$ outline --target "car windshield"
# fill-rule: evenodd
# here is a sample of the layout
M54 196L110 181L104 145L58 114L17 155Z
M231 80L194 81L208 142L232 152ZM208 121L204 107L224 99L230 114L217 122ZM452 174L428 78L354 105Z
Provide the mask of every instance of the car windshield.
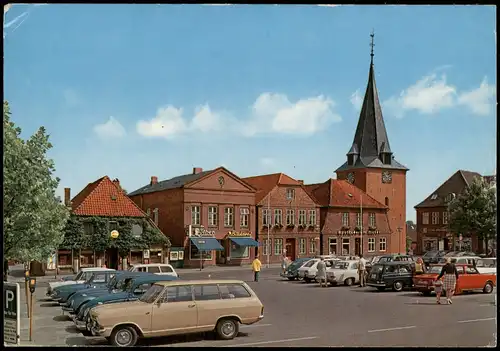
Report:
M153 303L162 291L163 291L164 287L160 285L154 284L141 296L139 300L143 302L149 303Z
M349 264L349 262L345 262L341 261L342 262L337 262L333 265L333 269L347 269Z
M372 273L379 273L383 271L384 266L382 265L377 264L373 266L371 270Z
M433 251L429 251L427 252L422 256L425 257L433 257L437 256L438 252Z
M382 263L387 262L389 262L393 260L393 259L392 255L391 257L387 256L389 257L381 257L378 262Z
M84 273L85 272L81 271L72 279L75 281L79 280L83 277Z
M95 275L96 274L92 274L85 280L85 284L87 284L91 283Z
M307 262L304 266L305 267L312 267L317 261L315 260L311 260Z
M439 274L441 272L442 268L442 266L431 266L431 267L428 272L428 273L432 273Z

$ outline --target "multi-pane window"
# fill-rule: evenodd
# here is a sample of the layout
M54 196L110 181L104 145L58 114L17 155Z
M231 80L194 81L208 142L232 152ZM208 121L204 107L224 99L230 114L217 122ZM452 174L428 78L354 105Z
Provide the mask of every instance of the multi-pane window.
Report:
M310 247L309 245L310 251L310 253L316 253L316 241L315 239L311 239L310 242Z
M375 238L368 238L368 252L374 252L375 250L376 243L375 242Z
M212 227L214 227L218 226L218 218L217 213L218 215L218 210L217 206L211 206L209 207L208 208L208 225Z
M226 207L224 210L224 226L227 227L233 227L234 219L233 207Z
M306 239L304 238L299 238L299 254L306 254Z
M271 224L271 210L269 209L263 209L262 212L262 224L263 226L267 226Z
M369 216L369 226L372 227L376 227L376 217L375 213L370 213Z
M286 189L286 198L287 200L291 200L295 198L295 189L291 188L287 188L289 189Z
M263 247L262 245L263 251L263 255L266 256L269 254L270 250L270 240L266 239L263 242Z
M432 222L432 224L439 224L439 212L432 212L432 218L431 216Z
M158 225L159 213L159 212L158 208L154 208L153 213L153 219L155 224Z
M200 225L201 221L201 211L200 206L192 206L191 209L191 224L194 225Z
M282 255L283 249L283 239L275 239L274 242L274 253L277 257L278 256Z
M297 224L304 226L306 225L306 211L304 210L299 210L299 223Z
M342 213L342 226L347 227L349 226L349 213Z
M442 224L448 224L448 221L449 213L446 211L442 213Z
M385 237L381 237L380 239L379 237L379 251L383 252L386 251L386 239Z
M118 230L118 222L114 221L109 221L109 229L110 231L117 230Z
M289 227L290 226L295 224L294 214L294 210L292 209L287 209L286 212L286 223Z
M356 226L359 228L363 227L362 226L362 218L361 213L357 213L356 216Z
M247 208L241 208L240 211L240 227L248 228L249 224L249 209Z
M280 209L275 209L274 212L274 221L275 225L281 225L282 223L282 210Z
M333 255L337 254L337 238L329 238L329 254Z
M422 215L422 224L429 224L429 214L428 212L424 212Z
M309 210L309 225L311 226L315 226L316 224L316 210Z

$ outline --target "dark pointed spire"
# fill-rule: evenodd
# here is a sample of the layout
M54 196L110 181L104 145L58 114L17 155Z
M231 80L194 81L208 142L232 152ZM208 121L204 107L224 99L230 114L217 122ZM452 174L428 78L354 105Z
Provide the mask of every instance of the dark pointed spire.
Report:
M363 167L391 168L402 169L407 169L393 158L388 138L376 86L373 60L374 54L374 33L372 30L371 37L371 52L370 54L371 58L368 81L362 106L353 142L351 148L348 153L348 162L341 166L338 170L354 167L358 168Z

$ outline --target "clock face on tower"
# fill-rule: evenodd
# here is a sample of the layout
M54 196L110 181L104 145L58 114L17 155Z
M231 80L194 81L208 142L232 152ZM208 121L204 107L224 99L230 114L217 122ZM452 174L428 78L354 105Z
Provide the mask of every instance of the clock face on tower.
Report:
M384 171L382 174L382 182L385 183L391 183L392 181L392 173L389 171Z
M352 184L353 184L355 179L354 177L354 173L348 173L347 178L348 182Z

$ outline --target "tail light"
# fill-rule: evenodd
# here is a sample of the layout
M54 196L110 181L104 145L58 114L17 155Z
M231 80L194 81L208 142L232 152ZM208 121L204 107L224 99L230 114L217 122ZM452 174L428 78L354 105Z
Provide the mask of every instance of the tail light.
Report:
M264 308L262 305L261 312L262 317L264 314Z

